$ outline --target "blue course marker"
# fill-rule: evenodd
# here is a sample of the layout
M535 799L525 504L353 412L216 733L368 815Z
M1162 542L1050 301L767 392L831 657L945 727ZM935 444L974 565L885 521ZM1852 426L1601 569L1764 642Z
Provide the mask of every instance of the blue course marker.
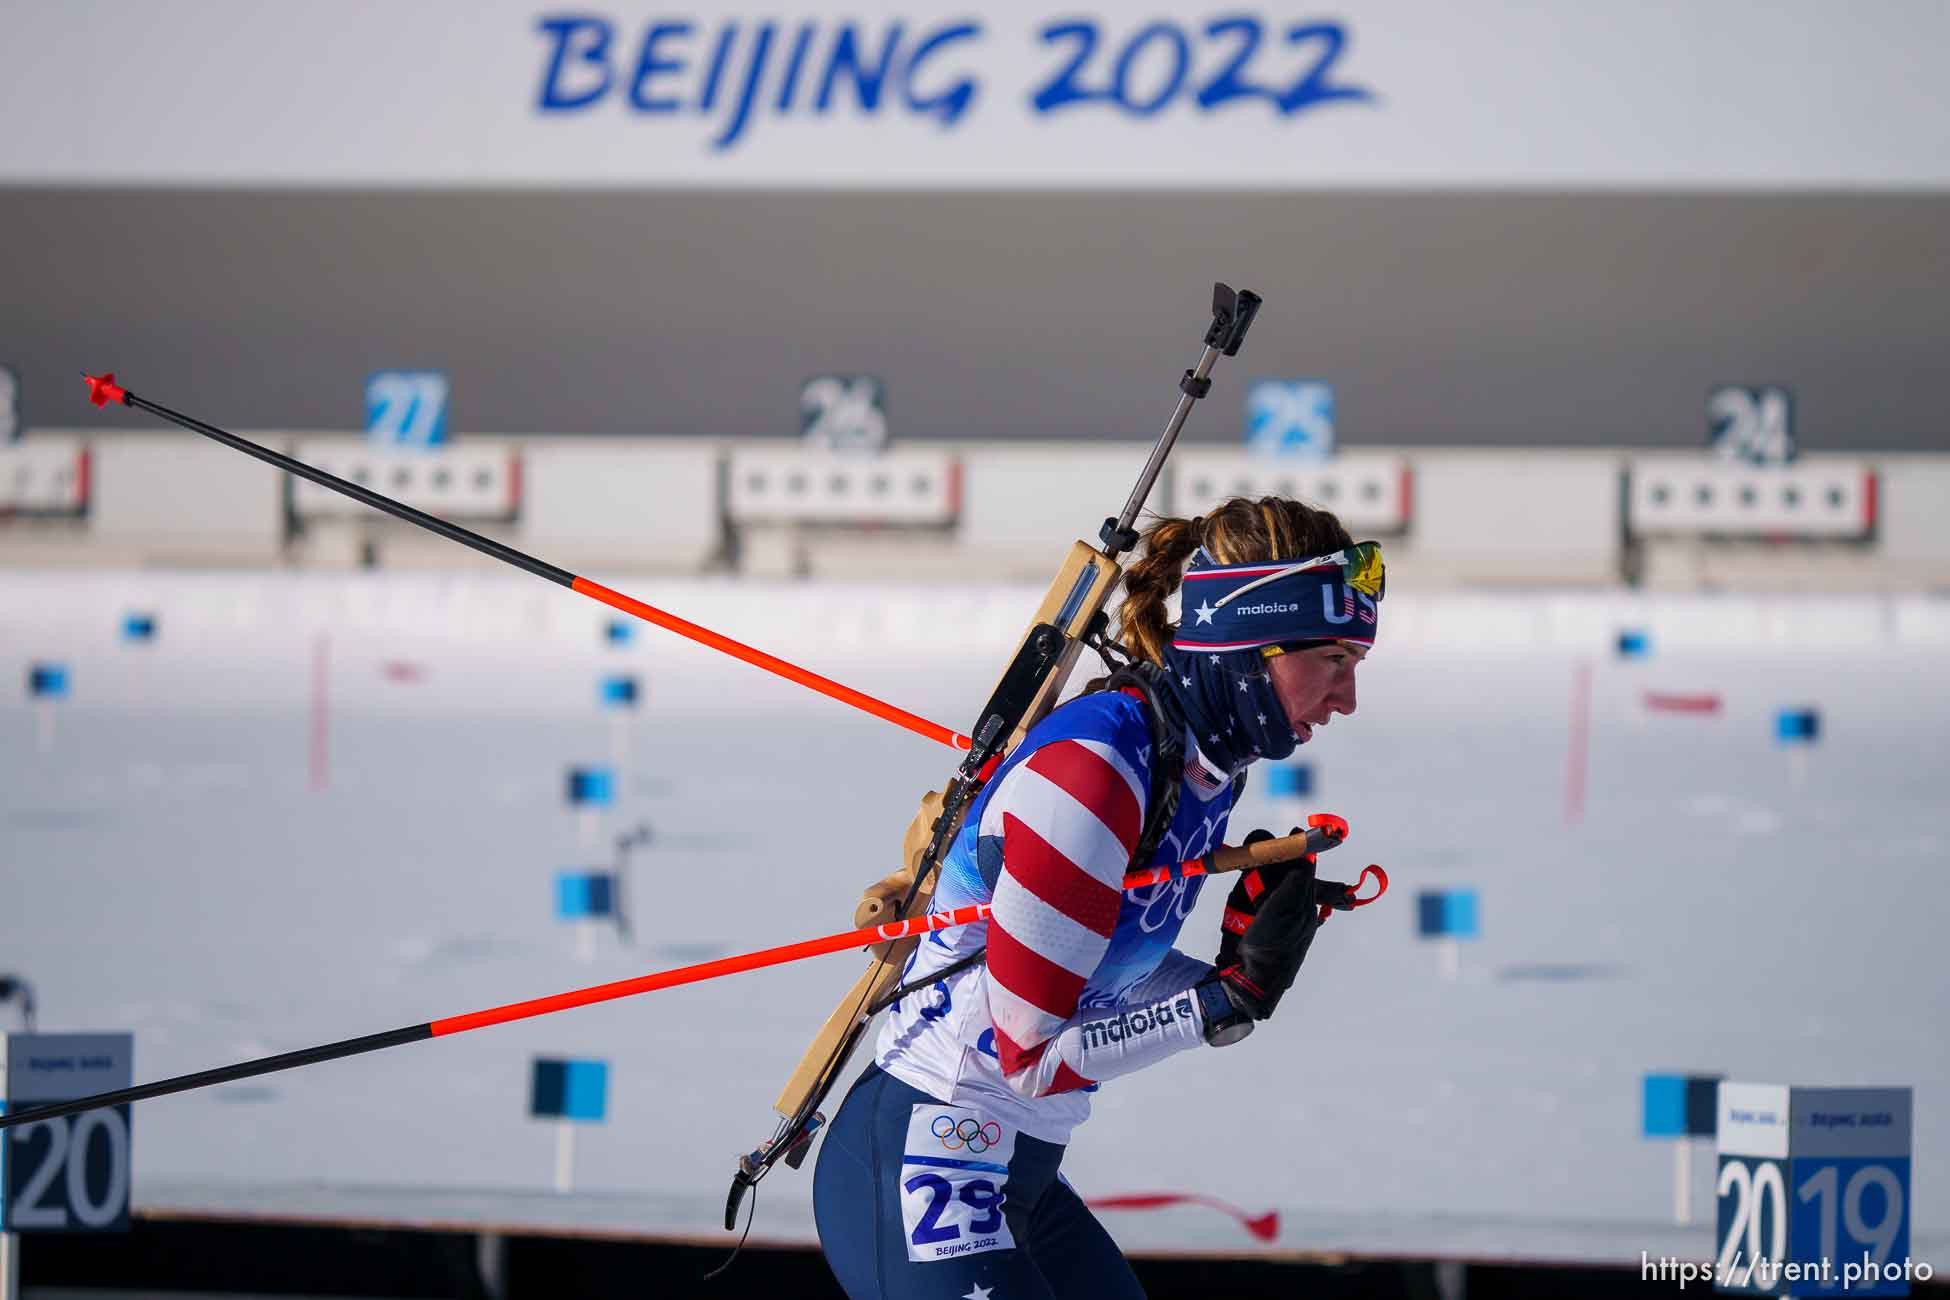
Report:
M1649 657L1652 650L1652 639L1650 633L1637 629L1625 629L1617 633L1616 652L1618 657L1624 659L1632 659Z
M1642 1135L1647 1138L1664 1137L1714 1137L1717 1132L1719 1075L1701 1076L1666 1074L1646 1074L1643 1081L1642 1104Z
M1820 716L1817 710L1810 708L1784 709L1777 712L1775 730L1777 742L1783 745L1807 744L1811 745L1817 742L1820 736Z
M1420 891L1417 898L1418 935L1427 938L1436 937L1461 939L1479 937L1478 895L1475 890Z
M606 623L604 635L605 641L612 646L626 646L633 643L636 631L635 622L625 619L611 619Z
M572 768L568 773L566 794L569 804L580 806L609 807L614 801L614 783L612 770L604 765L600 767Z
M1267 774L1267 788L1269 794L1282 797L1309 797L1314 791L1314 776L1312 766L1306 763L1287 763L1273 766Z
M601 1122L605 1119L608 1065L605 1061L535 1058L531 1081L530 1112L532 1117Z
M611 917L615 911L615 891L613 874L608 872L562 871L555 876L557 918L565 920L580 920Z
M132 643L148 643L155 639L157 632L157 617L152 613L129 613L124 616L122 624L122 640Z
M638 681L634 675L623 674L602 678L599 689L599 700L603 707L613 709L630 709L635 707L639 698Z
M27 677L28 694L35 698L64 698L70 693L70 678L67 665L44 662L30 665Z

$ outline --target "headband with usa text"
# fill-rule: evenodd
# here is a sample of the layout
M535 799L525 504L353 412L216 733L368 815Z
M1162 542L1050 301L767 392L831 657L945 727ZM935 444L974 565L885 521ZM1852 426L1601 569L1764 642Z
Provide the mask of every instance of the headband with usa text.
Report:
M1173 647L1183 651L1236 651L1300 641L1345 641L1371 647L1378 627L1378 607L1385 588L1385 571L1379 543L1367 541L1329 555L1291 562L1221 565L1203 546L1196 552L1183 578L1181 615Z

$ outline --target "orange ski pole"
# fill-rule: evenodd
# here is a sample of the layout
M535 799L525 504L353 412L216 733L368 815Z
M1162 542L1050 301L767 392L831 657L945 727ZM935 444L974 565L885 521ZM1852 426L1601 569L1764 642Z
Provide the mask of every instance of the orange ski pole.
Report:
M525 553L234 434L138 396L116 383L113 371L99 377L84 375L97 407L113 401L145 411L291 473L628 614L661 627L945 745L964 750L972 748L969 737L855 689L547 563Z
M201 1088L703 981L848 949L913 937L989 919L990 904L981 903L857 929L436 1020L81 1098L0 1115L0 1129ZM1346 822L1330 815L1315 815L1304 833L1247 846L1222 848L1176 865L1128 872L1123 883L1128 890L1176 878L1218 873L1285 860L1339 844L1346 834ZM1317 881L1316 898L1325 907L1361 907L1380 895L1357 899L1354 887Z
M840 933L409 1026L81 1098L0 1114L0 1129L186 1091L613 1000L871 944L910 937L987 919L989 904L975 904L952 910Z

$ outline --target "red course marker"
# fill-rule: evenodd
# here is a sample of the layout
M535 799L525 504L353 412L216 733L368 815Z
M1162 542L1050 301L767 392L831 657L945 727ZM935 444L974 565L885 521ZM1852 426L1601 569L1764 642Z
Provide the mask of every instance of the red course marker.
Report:
M1722 710L1722 696L1713 692L1681 693L1646 691L1642 695L1643 705L1648 711L1692 715L1717 715Z
M1574 670L1569 727L1569 745L1566 760L1566 796L1565 813L1567 823L1575 824L1581 820L1584 812L1587 771L1589 758L1592 669L1589 662L1580 660Z
M1144 1210L1175 1207L1181 1205L1196 1205L1214 1209L1235 1219L1255 1238L1269 1242L1276 1239L1279 1231L1279 1215L1276 1210L1255 1216L1218 1198L1192 1193L1141 1193L1090 1198L1086 1203L1093 1209L1116 1210Z

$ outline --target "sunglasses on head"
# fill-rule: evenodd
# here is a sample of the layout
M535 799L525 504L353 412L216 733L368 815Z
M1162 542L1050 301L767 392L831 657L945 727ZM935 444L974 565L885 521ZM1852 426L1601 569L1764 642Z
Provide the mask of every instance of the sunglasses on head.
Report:
M1311 639L1282 643L1261 647L1260 652L1263 658L1270 659L1284 655L1338 644L1332 639Z

